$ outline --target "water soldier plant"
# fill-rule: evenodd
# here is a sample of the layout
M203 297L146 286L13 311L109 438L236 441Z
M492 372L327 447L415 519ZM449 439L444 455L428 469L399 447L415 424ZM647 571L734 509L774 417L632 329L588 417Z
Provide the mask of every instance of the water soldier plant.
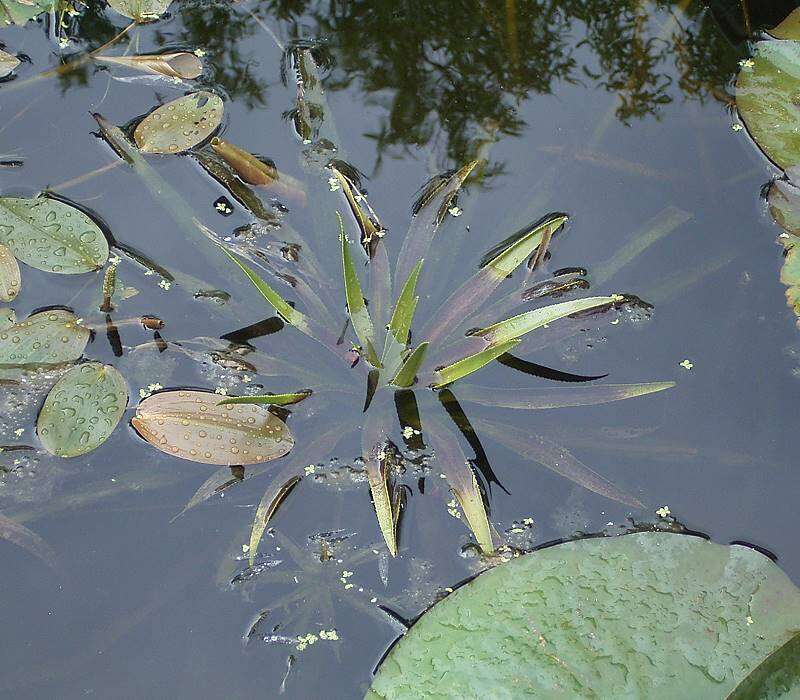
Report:
M266 353L233 340L205 338L168 343L156 332L153 343L160 353L171 346L188 356L295 383L275 392L225 398L210 390L165 389L155 382L143 391L131 424L143 439L170 456L222 467L201 485L184 510L237 483L271 469L270 461L287 457L272 477L256 510L248 551L252 565L265 529L285 496L319 462L329 459L345 436L360 429L361 455L381 533L392 556L398 552L398 528L407 490L399 481L405 470L442 478L454 496L447 511L465 519L483 553L493 552L497 540L486 512L492 484L498 483L478 433L594 492L638 509L645 506L548 438L487 418L469 418L459 402L518 411L601 404L664 390L673 382L569 386L555 389L480 387L464 380L493 362L547 379L581 383L595 379L543 367L517 355L566 336L550 325L560 321L570 333L579 330L586 317L638 301L619 294L576 298L542 306L541 301L590 286L581 268L558 270L552 279L537 280L554 238L568 222L567 214L552 212L497 243L437 309L418 302L444 295L454 264L431 250L437 233L448 218L459 217L458 192L485 164L480 158L431 179L419 192L407 234L392 265L385 226L367 200L361 172L344 160L317 69L325 63L323 46L298 40L284 49L283 73L295 69L296 107L288 116L303 149L303 163L311 176L306 184L285 177L274 164L222 139L224 100L211 90L196 90L160 105L122 129L94 113L101 135L146 186L215 269L227 257L246 275L229 278L232 294L218 290L226 318L253 313L246 300L251 282L277 315L272 333L287 324L314 341L337 364L324 368L311 348L293 358ZM11 382L42 368L58 371L80 361L94 328L104 328L123 370L126 356L111 316L116 307L118 254L160 276L163 290L175 284L201 299L210 294L206 284L181 270L169 271L113 237L95 215L49 192L33 198L0 197L0 288L4 300L13 300L21 290L20 263L54 274L96 274L102 281L101 321L91 325L67 309L44 309L18 323L9 310L0 327L0 379ZM91 361L70 369L52 386L36 425L43 448L56 457L74 457L96 449L111 435L126 410L129 389L122 373L110 366ZM196 213L146 159L189 154L252 215L252 223L230 236L220 236L198 220ZM315 245L262 202L254 187L293 197L301 207L314 200ZM342 275L328 275L321 261L334 236ZM286 423L308 418L297 438ZM275 288L282 284L293 290L291 301ZM463 453L462 438L475 453L471 460ZM503 297L492 299L502 285L512 287ZM340 200L328 209L331 193ZM329 185L313 192L314 182ZM342 306L334 303L342 289Z

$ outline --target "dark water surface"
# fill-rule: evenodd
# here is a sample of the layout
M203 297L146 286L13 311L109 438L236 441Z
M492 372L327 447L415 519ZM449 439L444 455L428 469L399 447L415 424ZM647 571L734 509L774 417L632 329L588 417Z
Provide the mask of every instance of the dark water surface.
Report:
M468 406L470 417L500 420L554 440L648 506L639 512L590 492L485 438L482 442L503 489L493 486L490 520L513 544L528 547L577 533L657 520L654 509L666 505L681 522L722 542L744 540L769 548L796 583L800 583L795 517L798 488L796 420L800 370L800 339L778 278L782 255L758 190L776 173L734 123L725 101L730 81L747 49L739 3L591 0L206 2L175 0L166 18L130 31L130 51L146 52L177 46L203 50L210 69L200 82L226 97L225 139L266 156L308 188L307 206L287 200L284 222L300 232L317 231L311 247L334 280L340 276L333 208L341 207L284 114L294 106L295 88L280 81L281 47L294 38L318 40L336 61L324 80L340 156L367 174L370 201L387 227L391 258L398 252L417 190L429 177L480 156L489 162L458 198L462 216L450 218L437 235L432 260L454 276L433 275L426 287L431 302L444 299L491 245L548 211L568 211L572 223L556 241L543 275L567 266L586 267L594 293L632 292L655 306L652 312L623 313L619 324L589 318L575 335L527 354L525 359L578 374L605 374L610 382L677 381L670 391L610 405L526 413ZM324 398L289 421L298 443L338 424L347 435L314 478L305 478L279 511L262 545L264 574L231 584L247 568L241 549L268 476L255 477L170 522L214 468L170 458L146 445L125 422L95 453L66 461L41 454L0 477L0 510L38 533L59 554L56 570L9 543L0 541L1 696L21 698L263 697L360 698L398 626L378 605L413 619L443 590L479 570L479 561L461 552L472 536L445 508L450 495L434 474L421 494L415 477L402 525L399 557L388 561L358 461L362 395L343 406ZM155 276L124 258L117 274L140 293L121 304L115 319L150 313L163 317L165 340L220 336L270 316L264 303L222 259L211 265L199 246L124 164L75 185L70 180L119 160L95 132L94 111L120 125L187 90L185 86L111 79L122 74L90 64L70 74L21 87L20 82L58 63L57 49L42 22L1 30L6 49L29 55L14 80L0 85L0 152L24 158L22 169L0 170L3 194L31 195L47 187L99 214L117 241L144 252L167 269L185 272L235 294L228 307L196 298L178 284L164 291ZM133 406L146 385L223 387L236 394L249 389L237 373L175 352L132 349L152 340L152 332L120 324L124 356L117 359L101 327L85 355L118 366L130 383ZM58 276L26 268L15 309L20 319L41 306L68 305L89 322L99 323L100 279L93 275ZM188 157L152 158L152 165L188 202L195 216L224 237L251 220L239 205L225 218L212 205L225 192ZM37 444L32 425L49 383L5 391L0 407L0 441ZM92 2L65 52L96 48L125 26L124 18ZM327 372L317 352L297 333L288 329L251 341L260 349ZM498 365L483 369L475 383L505 387L554 385ZM609 265L619 251L665 222L677 226L625 266ZM275 628L286 638L335 628L338 638L304 648L264 638ZM772 25L793 8L794 2L761 2L751 25ZM345 537L330 562L319 564L319 532ZM255 616L271 610L249 645L241 643ZM277 605L301 583L312 593L286 607ZM253 376L268 390L296 389L284 380Z

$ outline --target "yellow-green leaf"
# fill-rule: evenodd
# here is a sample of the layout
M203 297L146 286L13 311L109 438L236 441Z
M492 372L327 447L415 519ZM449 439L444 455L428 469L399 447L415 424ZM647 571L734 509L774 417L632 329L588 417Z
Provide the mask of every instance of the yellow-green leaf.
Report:
M436 371L435 376L434 388L439 388L477 371L501 355L511 350L519 344L521 340L515 339L507 342L490 346L479 352L464 358Z
M224 105L220 97L208 91L199 91L174 100L157 108L145 117L134 130L134 140L141 151L148 153L171 154L184 152L196 146L212 135L219 126L223 117Z

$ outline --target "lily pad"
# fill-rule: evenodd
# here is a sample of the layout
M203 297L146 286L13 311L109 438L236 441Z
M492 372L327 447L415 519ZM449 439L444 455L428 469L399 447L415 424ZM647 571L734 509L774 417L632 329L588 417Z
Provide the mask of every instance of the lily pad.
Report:
M54 4L54 0L0 0L0 18L6 24L10 24L21 25L34 18L40 14L53 8Z
M80 358L89 340L91 334L90 330L79 324L77 318L72 312L61 309L53 309L33 314L26 319L0 332L0 369L34 369L41 366L56 365L73 362Z
M122 15L138 22L145 22L154 20L164 14L171 3L171 0L108 0L109 6Z
M797 244L800 240L800 190L788 180L776 180L771 184L767 197L771 215L784 230L778 239L785 249L785 256L779 279L786 287L787 304L792 308L796 315L800 317L800 249Z
M158 393L141 401L131 424L143 438L165 453L200 463L220 465L244 465L260 463L286 455L293 448L294 440L286 424L262 405L219 404L221 397L216 393L193 390L177 390Z
M148 153L173 154L186 151L198 145L211 136L219 126L223 117L224 105L220 97L208 91L199 91L177 99L159 107L145 117L134 130L134 140L141 151Z
M0 243L0 300L5 301L11 301L15 299L20 290L21 284L21 278L19 266L16 259L9 249Z
M736 81L736 101L739 112L755 142L768 157L783 169L800 164L800 114L795 105L796 97L800 91L800 42L784 40L770 40L756 43L752 61L743 64Z
M796 40L800 39L800 8L796 8L780 23L773 29L768 30L769 34L778 39L791 40Z
M610 538L590 538L549 547L504 563L461 587L423 615L385 658L366 697L371 700L477 697L506 698L647 698L666 697L722 700L770 656L779 666L751 697L797 697L800 687L784 665L798 663L797 654L788 659L784 648L800 628L800 592L770 559L745 546L722 546L697 537L661 532L645 532Z
M16 324L16 315L13 309L6 307L0 308L0 331L6 330L12 327Z
M97 448L110 436L122 417L128 402L128 388L124 378L114 367L95 362L90 362L73 368L58 380L49 393L39 414L37 422L37 431L43 446L49 453L61 457L73 457L87 453Z
M45 197L28 198L0 197L0 244L6 245L19 260L37 269L62 274L72 274L88 272L98 269L106 262L109 252L108 244L103 233L94 221L82 211L62 201Z
M17 57L2 50L0 50L0 78L4 77L11 73L14 69L20 65L20 61Z

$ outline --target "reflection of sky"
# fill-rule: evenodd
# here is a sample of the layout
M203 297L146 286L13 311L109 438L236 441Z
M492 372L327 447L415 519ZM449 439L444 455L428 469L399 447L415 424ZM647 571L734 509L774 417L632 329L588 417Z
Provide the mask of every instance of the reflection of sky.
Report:
M583 84L552 83L553 94L530 93L521 100L515 115L526 125L518 137L501 136L489 156L505 170L482 189L472 186L459 202L465 213L440 231L436 259L452 259L465 275L490 245L548 210L567 210L573 217L569 230L556 241L548 270L577 265L595 269L669 205L689 213L693 218L593 292L626 291L657 302L652 320L605 327L531 356L533 361L584 374L610 372L609 382L676 380L680 384L669 393L611 405L507 416L518 426L560 440L588 465L654 507L666 504L679 519L723 542L743 538L773 549L793 579L800 579L800 561L788 523L791 495L797 492L793 413L796 402L797 332L778 280L780 249L757 192L774 173L717 101L685 100L676 86L679 77L670 59L661 66L673 78L672 103L626 126L615 119L616 99L588 77ZM256 586L247 601L212 582L223 553L236 545L266 484L261 476L168 524L210 471L157 454L121 426L104 447L82 459L41 467L43 476L59 474L55 491L82 488L135 470L181 477L158 490L121 495L86 508L38 518L29 524L61 554L66 576L51 574L21 550L0 543L5 562L4 601L17 614L7 620L0 687L21 697L105 695L112 686L119 697L271 694L285 673L285 653L259 647L244 654L235 643L255 611L270 605L270 588ZM3 98L0 152L18 152L26 159L23 170L0 170L4 192L31 194L111 162L115 158L92 131L91 109L120 124L156 103L152 86L118 83L103 72L64 92L52 80ZM623 521L627 510L519 458L486 439L484 445L509 495L494 489L491 518L502 530L517 518L534 517L538 542ZM230 269L209 270L180 231L130 171L122 167L61 193L97 210L119 239L154 256L161 264L205 277L224 288ZM296 138L281 114L292 106L293 88L279 85L280 50L259 30L236 45L243 62L268 86L265 108L251 109L237 97L226 105L226 139L274 159L281 171L305 180ZM411 497L401 539L406 553L391 565L388 595L401 594L425 560L428 585L451 586L470 570L456 552L468 536L463 524L448 516L441 488L433 497ZM300 659L287 686L287 697L352 697L394 632L365 618L344 616L341 666L323 651ZM398 250L417 187L439 168L451 166L445 121L439 119L430 142L389 149L368 186L370 201L388 227L390 250ZM304 481L279 512L274 525L300 543L314 531L344 527L371 545L379 534L364 485L342 491ZM377 158L374 139L394 92L389 86L368 94L361 80L327 94L345 158L369 174ZM157 313L166 320L166 338L221 334L234 329L176 288L166 292L134 266L122 264L120 278L141 292L126 303L125 314ZM221 192L187 157L151 161L211 227L226 233L247 221L240 211L224 219L211 206ZM24 268L23 291L15 305L19 317L55 301L90 310L99 287L80 277L59 277ZM151 361L125 358L133 395L149 381L209 386L219 377L183 360L165 356ZM3 30L6 46L32 56L20 79L48 66L50 48L40 30ZM286 330L256 342L261 350L304 358L306 347ZM497 366L481 372L479 384L542 386L542 382ZM165 45L179 35L177 19L142 29L142 51L154 48L153 32L163 32ZM313 232L320 207L291 210L286 219L300 232ZM116 363L102 333L86 352L92 358ZM333 261L335 239L317 240L318 258ZM122 329L123 343L130 346L148 340L140 331ZM352 459L359 448L353 439L339 447L342 460ZM357 421L357 410L333 407L337 420ZM579 64L594 54L585 46L572 52ZM467 413L482 417L498 415L464 404ZM260 305L240 326L266 316ZM346 69L345 56L338 55L337 77ZM158 89L165 100L181 93ZM681 287L680 277L701 280ZM581 37L573 25L572 45Z

